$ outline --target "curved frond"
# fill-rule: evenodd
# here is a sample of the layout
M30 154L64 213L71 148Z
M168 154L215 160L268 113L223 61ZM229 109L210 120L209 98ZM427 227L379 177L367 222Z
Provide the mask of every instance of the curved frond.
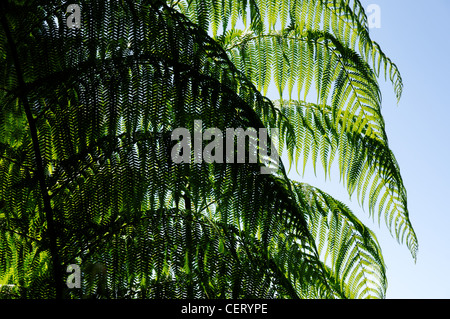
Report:
M417 238L409 218L407 203L407 195L395 156L386 144L380 141L371 134L367 119L355 115L346 119L341 115L342 121L333 121L332 107L290 100L292 101L276 101L284 117L279 117L285 121L284 130L290 133L280 135L285 137L283 141L287 146L288 157L298 166L301 162L304 170L307 162L311 159L314 166L321 164L325 172L330 174L333 163L337 155L339 172L342 181L346 184L349 194L355 194L363 207L366 200L368 200L369 215L378 217L379 223L383 215L387 226L397 240L406 243L413 257L416 258L418 246ZM310 156L310 148L316 150L315 156ZM344 125L344 121L351 124Z
M392 62L390 58L385 55L378 43L372 40L369 35L369 28L366 14L363 5L357 0L340 0L336 1L320 0L286 0L275 2L271 1L267 4L263 1L234 0L223 2L228 4L222 6L222 19L223 25L222 34L236 28L236 22L239 18L249 30L259 36L271 34L274 29L275 25L279 25L279 30L283 32L295 29L298 34L304 34L311 31L315 32L320 31L334 36L341 45L355 52L369 63L377 76L383 75L392 82L398 101L402 95L403 84L401 76L396 64ZM193 21L197 21L200 16L193 11L181 10ZM228 23L229 15L225 13L233 10L224 8L234 8L235 14L232 23ZM246 24L248 14L240 8L247 8L251 13L250 18L251 24ZM186 0L178 2L180 9L188 7Z
M339 291L339 295L348 298L384 298L387 286L386 269L379 244L374 233L360 222L354 214L342 203L316 188L300 183L295 183L294 188L297 196L302 197L305 204L308 208L308 224L312 234L316 241L322 260L327 267L328 271L333 279L334 287Z

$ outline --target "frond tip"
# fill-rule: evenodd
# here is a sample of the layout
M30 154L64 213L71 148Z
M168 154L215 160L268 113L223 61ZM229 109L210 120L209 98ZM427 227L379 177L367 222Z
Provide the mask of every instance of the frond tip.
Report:
M307 214L308 225L317 247L322 261L325 265L333 288L337 290L339 297L350 298L384 298L387 286L386 269L380 246L374 233L369 229L342 203L336 200L329 195L318 189L302 183L294 183L294 189L298 197L304 201L302 207L308 207Z

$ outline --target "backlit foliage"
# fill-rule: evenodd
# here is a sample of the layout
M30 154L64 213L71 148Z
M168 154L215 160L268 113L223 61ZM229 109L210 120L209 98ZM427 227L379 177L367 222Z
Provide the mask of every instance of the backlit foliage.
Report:
M389 148L381 110L381 95L377 80L380 75L390 80L399 99L403 88L399 71L369 36L366 15L359 1L275 1L257 0L89 1L79 1L82 19L80 29L69 29L66 24L66 3L29 1L24 4L2 2L0 37L0 293L3 298L310 298L384 298L386 290L386 269L376 236L342 203L317 188L288 179L283 164L271 175L260 174L262 159L256 164L207 163L175 164L171 158L171 131L179 126L193 131L194 120L202 120L204 128L280 128L279 151L286 150L291 163L300 170L322 167L328 174L334 161L338 162L339 173L350 194L356 192L362 205L368 204L370 214L384 220L395 238L406 243L415 259L418 245L408 214L406 193L395 157ZM68 289L65 283L67 265L80 264L82 272L82 289ZM272 102L265 95L272 80L281 98Z

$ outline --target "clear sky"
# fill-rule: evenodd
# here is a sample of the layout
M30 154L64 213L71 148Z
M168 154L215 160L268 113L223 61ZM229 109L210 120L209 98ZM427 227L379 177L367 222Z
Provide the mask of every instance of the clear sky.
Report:
M349 201L348 195L338 180L324 183L322 178L314 179L314 176L306 176L306 181L328 192L351 207L355 214L363 220L376 234L381 245L387 268L388 283L387 298L424 298L450 298L450 277L448 273L450 266L450 209L447 203L450 199L450 107L447 95L450 91L450 1L446 0L413 1L401 0L361 0L365 9L371 4L377 4L381 10L381 28L370 28L371 38L379 43L382 49L400 69L404 85L403 95L398 106L391 83L380 80L383 97L383 112L390 146L396 156L408 194L408 206L411 220L419 241L419 249L417 263L415 263L406 246L398 244L386 228L383 218L379 228L378 223L366 218L368 213L362 210L358 204L355 196L353 201ZM290 177L300 180L303 178L291 174Z

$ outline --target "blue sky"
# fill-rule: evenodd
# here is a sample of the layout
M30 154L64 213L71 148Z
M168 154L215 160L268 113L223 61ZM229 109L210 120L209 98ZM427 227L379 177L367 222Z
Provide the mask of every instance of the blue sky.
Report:
M323 178L311 176L293 178L306 181L323 189L350 206L355 213L376 233L380 242L387 267L388 285L387 298L411 299L450 298L450 278L447 272L450 267L450 216L447 201L450 196L450 171L449 167L450 147L450 106L446 95L450 89L450 1L446 0L415 1L399 0L362 0L364 7L375 3L381 10L381 28L370 28L371 38L379 43L382 49L400 69L404 85L403 95L398 105L390 82L384 82L384 78L380 80L383 97L383 112L390 146L397 158L408 194L408 206L411 220L419 241L419 252L416 264L406 246L398 243L390 234L382 220L380 227L370 219L366 218L368 214L361 209L356 200L350 201L345 189L336 181L324 183Z

